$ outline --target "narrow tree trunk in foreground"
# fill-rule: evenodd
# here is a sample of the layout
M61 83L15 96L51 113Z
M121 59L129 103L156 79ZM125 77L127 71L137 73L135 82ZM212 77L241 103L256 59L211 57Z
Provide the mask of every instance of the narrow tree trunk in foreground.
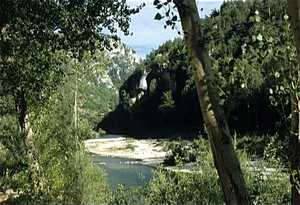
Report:
M205 50L204 46L201 41L202 35L202 31L200 19L195 1L189 0L173 0L179 12L180 17L188 52L191 57L191 64L192 68L195 72L195 81L199 100L205 125L208 133L216 167L219 175L221 185L225 198L227 204L252 204L250 196L248 192L238 158L235 152L225 116L223 109L219 104L220 100L213 79L214 77L212 71L211 62L208 55Z
M26 150L27 158L28 165L30 166L30 177L32 181L32 190L31 190L34 195L38 196L39 194L43 189L42 169L39 162L38 157L38 153L34 145L34 134L31 123L30 123L27 105L24 92L23 92L22 88L17 88L14 93L15 108L16 108L19 121L20 131L24 134L23 138L23 142Z
M300 146L300 123L299 119L300 111L300 101L298 93L300 92L299 85L296 85L295 90L293 94L291 94L292 110L291 134L290 136L291 164L291 171L290 180L292 187L292 205L300 204ZM294 35L294 39L297 51L298 61L298 84L300 80L300 64L299 66L300 58L300 30L299 32L300 26L300 1L292 0L287 0L289 11L291 18L291 23Z
M77 66L79 65L74 65L76 66L75 77L75 83L74 100L74 120L75 134L75 138L76 148L80 147L79 146L78 128L78 107L77 103L78 87L78 70Z

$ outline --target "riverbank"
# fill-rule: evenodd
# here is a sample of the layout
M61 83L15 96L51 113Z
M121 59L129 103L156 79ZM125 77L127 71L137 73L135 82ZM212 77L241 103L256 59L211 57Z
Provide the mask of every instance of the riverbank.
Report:
M114 137L110 136L108 137L102 137L104 138L86 140L85 145L88 150L91 154L100 156L111 157L128 158L137 160L144 164L152 166L158 166L164 161L166 157L169 152L168 147L169 139L135 139L122 136L116 136Z
M165 138L161 139L137 139L129 138L125 136L117 135L109 135L106 137L102 137L98 139L93 139L85 140L85 145L89 152L93 155L107 157L116 157L121 158L134 159L138 161L138 163L156 168L161 166L165 169L174 171L189 172L194 172L196 166L197 166L195 162L189 163L184 163L184 167L180 169L176 166L168 165L164 164L165 159L171 154L169 147L170 140Z

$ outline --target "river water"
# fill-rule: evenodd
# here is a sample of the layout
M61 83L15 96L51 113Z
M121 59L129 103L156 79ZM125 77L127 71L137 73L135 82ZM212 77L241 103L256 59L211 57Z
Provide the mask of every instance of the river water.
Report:
M116 190L118 186L118 184L122 184L125 186L131 186L136 187L140 186L145 182L150 182L148 181L152 178L152 174L151 170L154 168L142 164L137 161L132 159L128 159L111 157L93 157L93 162L98 165L105 170L108 174L108 178L109 186L112 190ZM143 179L140 178L140 175L143 175Z

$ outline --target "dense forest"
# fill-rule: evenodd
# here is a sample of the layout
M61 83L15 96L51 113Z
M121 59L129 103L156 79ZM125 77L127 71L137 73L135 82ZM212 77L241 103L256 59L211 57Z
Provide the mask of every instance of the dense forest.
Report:
M195 71L191 66L191 60L184 37L167 41L137 63L135 51L118 41L114 21L125 34L129 34L130 15L137 14L143 5L130 9L124 1L26 1L13 1L7 0L0 3L0 24L1 28L0 59L0 189L13 189L18 196L9 198L7 204L31 203L89 204L222 204L227 198L223 196L219 178L214 166L214 156L209 146L209 135L202 116L195 81ZM291 186L288 178L297 176L289 170L291 154L288 141L291 127L293 98L298 84L297 54L286 1L229 1L200 21L204 31L201 41L211 60L214 82L234 142L252 202L256 204L288 204L291 200ZM121 185L116 192L109 189L106 172L93 164L83 142L87 139L100 137L104 133L121 134L139 138L161 138L180 139L178 144L173 143L173 162L180 167L186 158L202 165L201 174L189 173L175 173L159 169L155 171L153 179L139 188L125 188ZM252 158L262 160L262 168L254 171L247 166ZM193 140L193 157L188 156L183 139ZM153 1L159 9L171 2ZM165 22L168 27L178 20L174 16ZM108 29L111 34L102 34L102 28ZM163 16L152 17L159 20Z
M281 69L288 69L288 64L297 64L296 55L292 58L285 57L279 54L288 55L286 50L289 45L293 45L292 31L287 29L288 23L283 17L287 11L287 6L282 2L269 2L268 5L260 1L256 2L245 2L224 3L219 11L214 11L211 16L203 19L204 30L206 35L205 40L212 62L219 94L222 98L221 102L225 110L227 119L229 123L229 127L239 133L250 133L255 132L268 133L286 129L288 125L290 107L285 85L277 84L285 76L280 76ZM115 112L111 113L98 125L111 133L136 134L142 133L151 135L151 131L161 131L167 127L194 128L196 132L203 129L203 122L194 82L194 78L183 39L179 38L172 41L167 41L156 50L152 51L138 66L135 71L122 86L119 91L120 97L120 103ZM141 77L144 72L148 74L146 78L148 87L144 90L138 89ZM135 99L141 92L145 93L140 99ZM273 30L275 26L280 25L277 30ZM290 50L291 54L296 50ZM257 21L258 17L262 21ZM275 50L270 50L276 46Z

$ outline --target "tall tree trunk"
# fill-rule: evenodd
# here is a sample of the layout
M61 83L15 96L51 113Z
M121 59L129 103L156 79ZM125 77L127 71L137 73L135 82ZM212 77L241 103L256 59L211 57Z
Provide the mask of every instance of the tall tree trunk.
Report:
M173 0L179 12L180 17L188 52L191 57L191 64L192 68L195 72L195 81L199 100L205 125L208 133L216 167L220 178L221 185L225 198L227 204L252 204L250 196L248 192L238 158L235 152L225 116L223 108L219 105L220 101L214 81L210 59L201 41L202 37L202 31L200 19L195 1L189 0Z
M79 143L78 134L78 124L77 126L78 121L78 117L77 110L78 112L77 100L78 84L78 70L76 66L75 77L75 83L74 100L74 118L75 134L75 138L76 146L77 148Z
M74 63L76 71L75 69L75 82L74 99L74 120L75 134L75 138L76 148L79 148L80 144L79 146L79 142L78 125L78 65L75 64L77 63Z
M28 164L30 167L31 173L30 177L32 181L32 190L31 190L34 195L38 196L43 189L42 168L39 162L37 149L35 149L34 142L34 134L31 123L30 123L27 105L24 93L22 89L17 87L17 91L15 93L14 97L15 105L17 112L21 132L24 134L23 141L26 151Z
M34 134L29 120L28 109L24 91L20 85L14 85L10 87L11 93L14 98L15 106L16 111L19 123L20 130L24 135L23 141L26 151L28 164L31 168L32 190L31 190L34 194L38 194L43 188L43 182L41 174L41 167L38 160L38 155L36 150L34 146ZM12 81L14 78L18 77L16 73L15 75L13 70L14 62L14 58L11 53L10 44L9 31L8 33L9 27L8 23L1 25L1 46L3 46L2 52L1 54L3 58L3 64L6 69L7 81Z
M300 1L292 0L287 0L289 11L291 18L291 23L294 35L294 39L297 51L298 61L298 83L293 94L291 94L292 108L292 112L291 133L290 137L291 163L291 173L290 180L292 187L292 204L300 204L300 164L300 123L299 119L300 111L300 101L298 93L300 92L299 86L300 78L300 64L299 66L300 58L300 30L299 32L300 26Z

